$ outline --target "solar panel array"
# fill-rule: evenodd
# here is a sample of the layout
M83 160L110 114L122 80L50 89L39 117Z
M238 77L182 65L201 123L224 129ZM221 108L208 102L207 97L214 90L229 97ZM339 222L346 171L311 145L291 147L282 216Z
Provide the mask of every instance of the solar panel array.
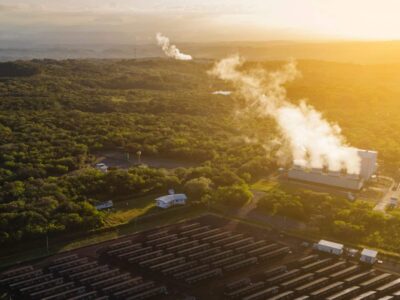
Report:
M17 299L44 299L48 300L63 299L145 299L155 295L166 294L166 287L158 285L151 281L144 281L142 277L138 276L134 277L129 273L107 264L101 264L96 260L91 260L87 257L80 257L76 254L71 254L54 259L48 265L43 268L36 268L32 266L28 266L12 270L1 274L0 285L7 288Z
M191 292L200 299L208 291L212 292L212 299L242 299L246 300L265 299L327 299L331 300L348 299L400 299L400 278L396 275L379 271L356 262L322 254L292 250L286 245L277 241L257 238L248 231L242 232L230 230L223 226L211 226L204 222L190 222L183 224L177 224L108 243L104 246L98 245L95 258L79 255L79 250L49 260L40 266L28 266L12 269L0 275L0 286L17 299L144 299L155 298L182 299ZM202 292L200 298L196 293Z
M136 268L181 280L189 284L195 284L214 277L222 277L226 273L236 271L256 264L260 262L287 254L290 249L277 243L269 242L263 240L255 242L254 238L246 236L240 233L235 233L219 228L215 228L197 223L191 223L180 227L172 231L162 230L147 236L142 243L127 243L117 249L105 252L110 259L115 259L124 264L129 264Z
M400 278L392 274L378 271L356 263L330 257L320 257L316 253L302 258L288 265L281 265L268 269L261 275L261 279L253 281L248 278L243 278L225 285L225 290L224 294L227 299L241 299L245 300L268 299L274 300L293 299L299 300L312 299L326 299L330 300L353 299L383 299L387 300L392 299L400 299Z

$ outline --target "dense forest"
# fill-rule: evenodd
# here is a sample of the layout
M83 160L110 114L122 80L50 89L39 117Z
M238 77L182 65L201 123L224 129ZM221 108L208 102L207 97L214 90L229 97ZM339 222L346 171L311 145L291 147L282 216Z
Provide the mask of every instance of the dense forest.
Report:
M259 210L268 214L284 216L294 220L303 222L307 225L309 233L319 237L323 237L349 243L367 245L396 252L400 251L399 241L400 237L398 229L400 225L400 209L390 209L387 214L380 211L375 211L372 204L364 201L359 201L351 202L345 199L331 196L327 194L308 191L301 191L293 194L285 192L278 188L274 188L267 192L258 203Z
M45 60L0 64L0 186L0 241L12 242L50 232L58 232L99 227L103 225L103 216L92 207L97 202L131 194L164 193L170 188L184 190L199 199L212 188L221 193L218 187L229 188L244 199L250 196L245 182L267 173L274 166L261 145L245 143L239 128L232 117L231 99L221 96L210 96L212 86L219 87L205 73L212 63L202 62L197 64L172 62L165 60L121 61L62 61ZM105 174L93 168L96 153L103 150L114 150L135 154L139 149L143 156L156 156L173 159L177 158L196 162L200 167L177 169L173 172L160 169L134 167L128 170L112 169Z
M37 60L0 63L0 241L13 243L24 238L32 238L48 231L54 233L73 230L87 230L103 226L103 215L92 207L96 202L131 194L162 193L171 188L183 190L199 200L209 197L227 204L242 205L251 195L248 184L260 177L266 176L277 168L273 153L251 137L256 136L272 141L277 135L273 121L265 119L241 119L236 117L236 96L211 95L212 91L232 88L206 74L213 62L206 60L183 62L160 59L137 60ZM288 86L289 95L294 102L305 97L330 120L339 123L349 143L357 147L379 150L380 171L398 178L400 165L400 129L398 100L400 96L400 65L359 65L300 60L298 64L303 76ZM134 167L126 170L112 169L105 174L93 168L97 152L115 150L135 154L139 149L144 156L185 159L196 162L197 167L181 168L171 171L141 167ZM281 62L256 63L265 68L277 68Z

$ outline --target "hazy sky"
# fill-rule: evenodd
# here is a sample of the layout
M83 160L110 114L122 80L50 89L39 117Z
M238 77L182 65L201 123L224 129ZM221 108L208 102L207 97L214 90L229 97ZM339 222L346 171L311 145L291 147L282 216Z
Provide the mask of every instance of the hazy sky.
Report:
M49 43L116 43L153 42L155 33L160 31L176 40L184 41L253 40L281 40L321 38L330 39L400 39L400 0L248 0L244 1L234 0L85 0L0 0L0 47L16 42Z

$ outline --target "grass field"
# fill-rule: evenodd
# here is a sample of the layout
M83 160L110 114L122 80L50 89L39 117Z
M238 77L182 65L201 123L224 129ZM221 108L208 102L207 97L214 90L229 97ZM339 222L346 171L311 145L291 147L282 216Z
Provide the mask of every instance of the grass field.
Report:
M153 194L152 194L147 196L136 197L132 196L127 198L121 199L117 199L117 201L114 201L114 209L108 213L105 219L106 225L108 227L112 227L127 223L138 217L144 216L144 215L160 211L155 205L154 199L158 196Z
M262 179L258 181L251 186L251 189L257 191L267 192L274 188L278 188L288 193L293 193L298 191L307 189L307 187L300 185L299 186L296 182L292 182L288 181L282 182L281 180L277 179L273 178L275 179Z
M276 187L280 187L280 185L278 181L267 179L262 179L258 181L251 186L251 189L254 190L260 191L267 192Z

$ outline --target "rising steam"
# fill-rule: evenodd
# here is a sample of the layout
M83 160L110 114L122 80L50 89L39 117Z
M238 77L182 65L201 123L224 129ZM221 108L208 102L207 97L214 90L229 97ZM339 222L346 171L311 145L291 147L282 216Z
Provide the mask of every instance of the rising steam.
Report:
M168 37L164 36L160 33L157 33L156 37L158 45L161 47L166 56L179 60L192 60L192 56L190 55L181 53L179 49L174 45L171 45Z
M329 170L338 171L345 168L349 174L360 174L360 159L356 148L351 147L346 144L339 125L329 123L318 111L303 101L298 106L289 102L284 84L293 80L300 75L294 62L290 62L277 71L272 72L256 69L245 71L240 69L244 62L238 55L220 60L209 73L223 80L233 83L246 101L247 110L271 117L276 121L281 135L281 143L289 147L291 159L294 163L305 167L320 168L327 166Z

